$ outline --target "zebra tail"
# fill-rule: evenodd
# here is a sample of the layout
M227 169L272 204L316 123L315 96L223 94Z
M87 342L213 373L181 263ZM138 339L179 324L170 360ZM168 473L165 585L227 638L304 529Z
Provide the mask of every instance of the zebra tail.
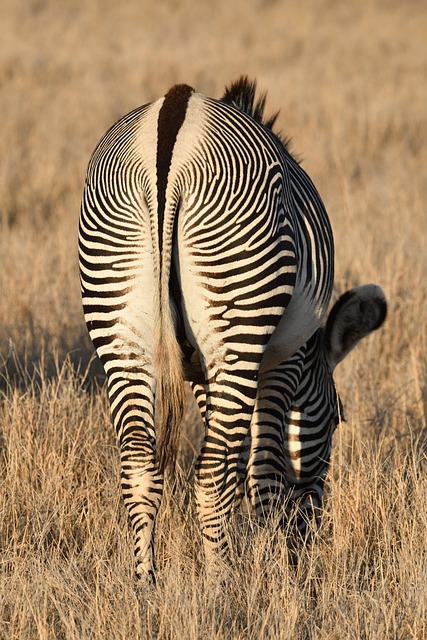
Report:
M184 373L181 350L176 337L170 310L164 311L162 306L157 342L157 389L159 401L160 413L159 418L156 422L157 440L157 460L159 468L162 473L169 467L174 471L177 456L180 444L181 428L185 405Z
M163 254L162 266L160 274L159 293L159 298L157 306L158 316L155 329L156 394L158 402L156 409L156 439L157 443L156 452L158 466L162 474L169 466L172 472L175 468L176 460L180 445L181 429L185 405L185 384L184 367L181 349L177 339L169 295L169 283L171 259L171 251L167 256Z

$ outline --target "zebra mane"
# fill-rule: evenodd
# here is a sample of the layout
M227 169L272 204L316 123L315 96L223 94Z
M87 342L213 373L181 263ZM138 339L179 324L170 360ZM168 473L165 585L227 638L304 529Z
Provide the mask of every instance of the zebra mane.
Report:
M263 92L257 96L257 84L256 80L251 80L246 76L242 76L225 88L225 92L220 101L231 105L250 116L259 123L271 130L280 140L289 154L291 139L283 137L281 133L273 129L279 114L279 111L267 118L264 115L267 93Z

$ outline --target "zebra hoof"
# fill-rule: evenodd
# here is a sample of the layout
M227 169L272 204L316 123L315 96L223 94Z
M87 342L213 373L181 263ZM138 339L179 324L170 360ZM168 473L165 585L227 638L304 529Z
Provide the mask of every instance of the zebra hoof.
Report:
M140 565L137 564L135 571L135 576L137 580L139 585L143 585L149 587L155 587L157 582L155 573L154 569L146 570Z

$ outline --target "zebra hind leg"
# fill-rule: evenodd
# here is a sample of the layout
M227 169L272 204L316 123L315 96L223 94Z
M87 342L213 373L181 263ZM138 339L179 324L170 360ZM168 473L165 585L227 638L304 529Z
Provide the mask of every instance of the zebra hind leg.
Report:
M147 436L142 434L139 425L135 425L134 429L128 428L128 434L121 446L121 482L124 502L128 511L131 527L133 532L136 573L138 578L146 579L151 583L155 584L154 539L154 530L157 513L160 506L163 490L163 476L158 472L154 450Z
M239 507L246 493L246 472L250 449L250 434L248 433L245 438L244 441L237 465L237 481L235 501L234 506L236 510ZM191 387L200 411L203 420L206 424L206 390L204 385L196 382L191 382Z
M155 572L153 540L156 516L161 502L163 490L163 476L159 471L156 459L156 450L154 424L154 379L140 371L138 381L130 379L130 373L125 373L113 382L109 379L109 394L113 420L116 430L118 443L120 448L121 468L121 483L124 502L127 509L133 534L137 577L155 584Z
M200 521L207 568L209 573L216 574L218 569L229 561L230 547L228 533L228 521L235 504L239 473L242 465L242 454L251 419L256 393L256 382L253 376L250 380L239 379L238 384L239 393L233 393L233 389L237 386L237 381L232 378L228 381L224 371L221 379L211 386L207 398L206 437L196 465L195 484L196 503Z

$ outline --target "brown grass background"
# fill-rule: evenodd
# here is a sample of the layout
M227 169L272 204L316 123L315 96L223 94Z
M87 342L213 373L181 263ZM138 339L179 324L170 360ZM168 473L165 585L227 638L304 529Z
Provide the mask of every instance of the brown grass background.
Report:
M252 638L417 638L427 638L427 383L426 348L427 288L427 126L427 5L421 0L305 0L168 0L87 0L2 0L0 28L0 360L0 638ZM171 84L182 81L213 97L219 97L225 84L243 72L258 79L260 88L268 90L268 109L281 111L279 123L320 191L330 215L336 239L336 293L367 281L381 284L389 300L389 316L382 331L366 340L340 367L335 375L348 419L337 432L323 525L313 548L307 549L297 570L288 567L283 541L270 526L260 531L249 514L239 514L231 525L233 564L225 584L206 581L191 490L191 466L201 438L200 420L191 401L185 419L180 470L175 484L169 483L157 526L158 588L148 591L134 583L131 542L119 491L118 460L99 368L93 361L80 306L76 251L77 220L85 169L92 149L105 129L128 110L164 94Z

